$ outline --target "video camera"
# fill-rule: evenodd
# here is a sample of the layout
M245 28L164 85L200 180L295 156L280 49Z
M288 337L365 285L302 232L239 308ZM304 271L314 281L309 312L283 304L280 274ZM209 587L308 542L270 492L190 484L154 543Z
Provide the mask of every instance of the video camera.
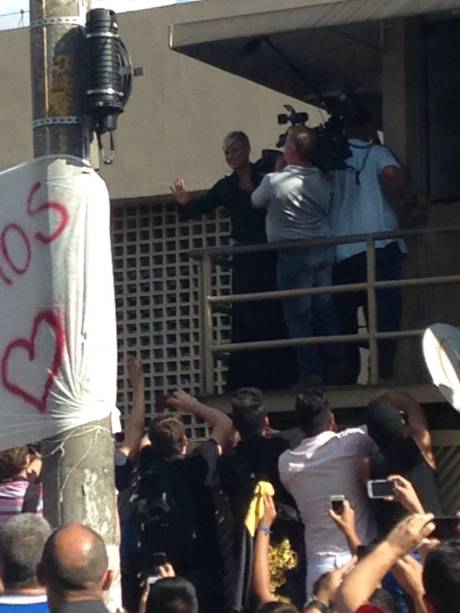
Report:
M342 170L347 168L346 159L352 155L346 138L343 134L343 125L346 118L342 115L332 115L327 121L312 129L316 137L316 149L313 164L324 172L328 172L336 170ZM309 116L307 112L296 112L294 108L290 105L283 105L289 114L278 114L278 125L305 126ZM283 147L287 138L289 127L284 134L281 133L275 147Z

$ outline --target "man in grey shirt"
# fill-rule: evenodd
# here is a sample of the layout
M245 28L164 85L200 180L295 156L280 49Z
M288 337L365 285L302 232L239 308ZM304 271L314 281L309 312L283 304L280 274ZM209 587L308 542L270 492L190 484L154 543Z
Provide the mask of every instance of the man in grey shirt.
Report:
M256 208L267 207L266 229L269 242L297 241L330 236L328 217L333 191L333 183L312 163L315 141L314 132L302 125L289 130L284 150L284 156L287 164L282 171L267 174L252 195L252 205ZM280 290L326 286L332 284L332 267L335 256L335 248L321 246L280 251L278 255L278 285ZM339 328L333 300L329 294L318 294L287 299L283 301L283 311L291 338L338 334ZM301 382L315 384L331 382L340 356L338 347L328 344L322 346L321 353L318 346L307 345L297 348L298 365Z

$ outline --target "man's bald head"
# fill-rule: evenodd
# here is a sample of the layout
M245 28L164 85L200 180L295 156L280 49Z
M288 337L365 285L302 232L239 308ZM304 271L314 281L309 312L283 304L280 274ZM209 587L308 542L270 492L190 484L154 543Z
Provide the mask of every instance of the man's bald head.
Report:
M53 591L61 593L66 591L81 592L106 589L104 585L108 569L108 559L105 544L101 537L92 529L79 523L71 523L54 531L46 542L41 563L41 575L46 587Z

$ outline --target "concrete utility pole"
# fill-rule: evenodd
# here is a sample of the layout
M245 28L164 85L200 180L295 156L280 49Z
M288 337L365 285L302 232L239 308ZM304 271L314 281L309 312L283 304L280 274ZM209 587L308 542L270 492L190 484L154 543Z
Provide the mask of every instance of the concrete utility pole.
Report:
M33 119L34 123L33 140L35 157L48 154L70 154L80 157L88 157L89 147L89 136L87 127L78 122L83 113L86 64L83 34L79 26L84 24L87 11L90 7L90 0L30 0L30 28ZM101 534L107 544L111 569L119 571L118 542L118 519L116 509L116 495L114 481L114 451L109 418L72 429L42 442L42 450L44 458L44 472L45 515L54 527L72 521L84 522ZM119 606L119 598L115 590L111 599Z
M36 157L50 153L64 153L87 158L89 137L87 128L79 122L84 110L84 81L86 70L83 31L77 26L84 25L86 13L90 8L90 0L30 0L30 31L33 116L34 126L33 135L34 153Z

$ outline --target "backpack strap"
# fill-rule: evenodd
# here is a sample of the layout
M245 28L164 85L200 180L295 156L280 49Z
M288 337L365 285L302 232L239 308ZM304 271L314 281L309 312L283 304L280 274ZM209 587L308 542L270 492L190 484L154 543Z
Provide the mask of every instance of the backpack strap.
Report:
M356 185L360 187L361 186L360 177L360 176L366 165L369 156L371 151L374 146L374 144L370 144L368 147L364 158L360 169L354 169Z

